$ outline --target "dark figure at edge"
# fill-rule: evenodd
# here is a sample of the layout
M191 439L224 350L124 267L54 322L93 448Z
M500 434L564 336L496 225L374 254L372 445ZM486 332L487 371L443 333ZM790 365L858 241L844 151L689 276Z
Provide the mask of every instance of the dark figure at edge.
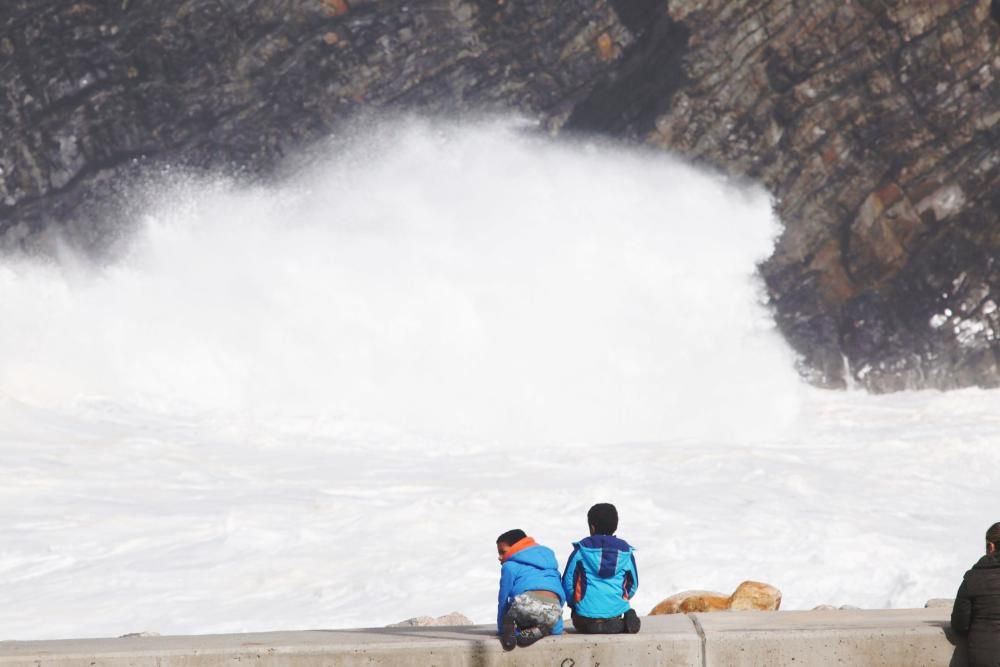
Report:
M1000 523L994 523L986 533L986 553L965 575L957 593L951 617L951 626L956 633L968 637L969 667L1000 667Z

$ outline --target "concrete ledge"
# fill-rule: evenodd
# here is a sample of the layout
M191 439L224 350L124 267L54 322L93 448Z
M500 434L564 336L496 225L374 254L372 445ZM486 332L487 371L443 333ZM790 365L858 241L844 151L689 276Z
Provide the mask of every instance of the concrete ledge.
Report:
M728 612L643 618L642 632L637 635L590 636L571 633L543 640L530 648L503 653L491 626L440 628L393 628L164 637L13 642L0 642L0 667L319 667L381 666L386 667L530 666L587 667L609 666L720 667L795 665L801 667L835 664L881 667L964 666L964 654L952 645L945 633L949 609L912 610L805 612Z
M948 635L950 608L891 610L782 612L772 614L759 612L701 614L693 615L703 629L706 638L705 665L726 665L734 667L773 665L827 665L831 664L906 667L965 665L964 649L959 654Z

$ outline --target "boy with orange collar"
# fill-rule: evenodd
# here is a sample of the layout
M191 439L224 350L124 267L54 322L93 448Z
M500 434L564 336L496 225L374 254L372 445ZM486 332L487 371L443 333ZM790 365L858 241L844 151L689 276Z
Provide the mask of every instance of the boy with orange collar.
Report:
M498 559L502 565L499 588L497 624L502 646L507 652L517 646L525 647L550 634L561 634L563 629L562 608L565 601L557 560L551 549L538 544L518 528L504 533L497 538Z

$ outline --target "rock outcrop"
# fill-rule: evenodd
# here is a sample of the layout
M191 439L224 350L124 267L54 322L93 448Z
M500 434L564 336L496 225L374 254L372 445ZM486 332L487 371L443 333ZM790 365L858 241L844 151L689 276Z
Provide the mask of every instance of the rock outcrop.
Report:
M328 134L345 120L376 109L415 109L434 112L516 109L542 119L552 131L594 132L662 147L768 186L785 227L774 254L761 268L778 325L802 359L802 370L814 383L838 388L853 381L878 392L917 387L998 386L1000 378L1000 0L776 0L766 3L737 0L429 0L417 3L401 0L124 0L9 0L0 15L0 247L32 245L56 222L85 244L98 247L107 240L119 189L139 169L161 164L200 169L234 166L252 174L267 174L283 156Z
M0 246L8 248L33 241L52 221L68 225L77 242L97 246L107 240L118 205L117 192L140 168L159 164L197 169L236 168L251 174L267 174L285 156L326 136L343 121L377 109L415 109L429 112L480 111L511 108L553 119L565 117L633 39L608 2L569 3L552 1L364 0L98 0L6 0L0 16Z
M802 356L804 372L817 384L842 387L851 380L878 392L919 387L998 386L1000 379L1000 4L997 0L778 1L765 3L724 0L671 0L653 26L643 31L625 62L569 118L569 126L633 136L766 184L786 227L773 256L761 267L780 329Z

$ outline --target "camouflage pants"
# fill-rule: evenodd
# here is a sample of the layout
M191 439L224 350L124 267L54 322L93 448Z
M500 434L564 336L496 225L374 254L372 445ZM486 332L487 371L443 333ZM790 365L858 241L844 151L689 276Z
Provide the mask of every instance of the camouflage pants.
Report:
M513 618L518 629L536 627L547 630L551 630L562 616L562 608L558 601L541 596L531 592L518 594L514 599L508 612Z

